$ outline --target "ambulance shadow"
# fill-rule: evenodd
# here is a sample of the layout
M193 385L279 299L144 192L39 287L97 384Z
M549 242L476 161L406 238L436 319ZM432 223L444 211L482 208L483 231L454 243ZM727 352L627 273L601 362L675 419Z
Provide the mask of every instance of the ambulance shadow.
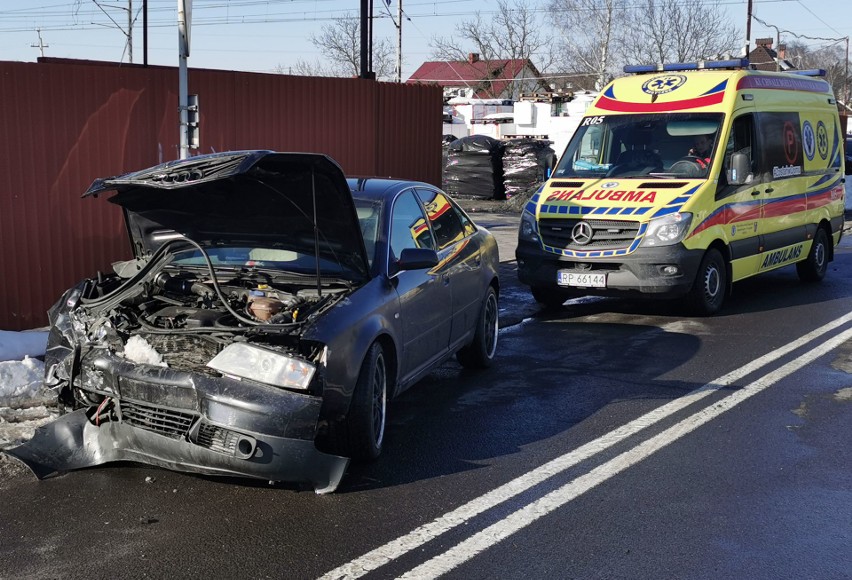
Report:
M726 302L722 310L721 315L731 315L772 311L843 300L852 296L852 275L849 260L844 264L838 259L830 263L825 278L820 282L803 282L798 278L795 267L787 267L744 280L734 285L732 294Z
M339 492L388 487L486 468L498 461L510 471L539 465L582 444L584 436L594 438L666 402L682 396L701 385L680 378L673 371L696 356L702 341L697 337L644 325L587 323L554 319L544 324L526 322L501 332L498 356L493 366L485 371L465 371L455 361L447 363L389 404L385 449L378 461L365 465L351 465ZM591 432L572 428L591 419Z

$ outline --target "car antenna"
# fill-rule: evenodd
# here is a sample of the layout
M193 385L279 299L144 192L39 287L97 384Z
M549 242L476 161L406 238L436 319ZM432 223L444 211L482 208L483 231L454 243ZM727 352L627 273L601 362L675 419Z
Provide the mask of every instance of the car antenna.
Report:
M313 203L313 223L314 233L315 255L318 297L322 297L322 291L320 263L319 240L319 233L317 223L317 203L316 196L315 173L315 164L311 164L311 170L312 199Z

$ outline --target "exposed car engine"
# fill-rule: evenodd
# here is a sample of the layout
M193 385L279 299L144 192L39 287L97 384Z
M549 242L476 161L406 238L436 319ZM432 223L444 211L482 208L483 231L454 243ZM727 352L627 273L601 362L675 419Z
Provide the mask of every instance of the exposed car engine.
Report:
M323 346L300 341L300 334L304 324L333 305L346 294L346 283L317 288L314 277L251 268L215 270L201 266L188 268L168 265L172 255L165 251L147 262L116 263L116 273L83 281L67 294L57 316L66 316L72 333L70 344L79 354L58 361L51 374L57 386L72 386L60 393L66 404L76 407L96 405L110 390L98 376L98 371L79 364L81 360L93 360L101 352L122 357L133 363L143 363L214 377L224 376L222 372L210 366L210 362L227 346L235 342L261 346L265 349L301 359L312 366L318 366Z

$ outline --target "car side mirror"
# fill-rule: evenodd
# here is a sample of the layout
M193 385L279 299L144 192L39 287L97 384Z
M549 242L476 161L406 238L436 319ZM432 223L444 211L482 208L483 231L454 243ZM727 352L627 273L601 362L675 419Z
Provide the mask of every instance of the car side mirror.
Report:
M398 270L410 270L429 269L435 267L439 262L438 256L435 250L427 248L408 248L403 249L397 263Z
M726 174L728 185L743 185L750 182L752 177L749 156L743 153L732 153Z

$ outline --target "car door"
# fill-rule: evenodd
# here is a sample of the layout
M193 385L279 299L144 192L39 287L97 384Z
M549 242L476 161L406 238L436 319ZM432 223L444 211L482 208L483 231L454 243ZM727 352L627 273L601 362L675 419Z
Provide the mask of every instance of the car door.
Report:
M481 302L485 294L484 279L481 273L481 249L479 239L475 236L476 228L470 220L445 193L435 189L417 188L417 194L424 207L436 241L440 264L448 277L452 306L452 319L450 332L449 347L453 349L468 341L479 317Z
M389 278L394 285L399 297L402 334L402 347L400 376L403 383L407 379L446 354L449 346L452 300L446 265L441 264L430 270L418 270L396 271L396 260L405 248L435 248L435 241L424 211L413 190L409 189L398 195L394 202L391 214L390 235Z

